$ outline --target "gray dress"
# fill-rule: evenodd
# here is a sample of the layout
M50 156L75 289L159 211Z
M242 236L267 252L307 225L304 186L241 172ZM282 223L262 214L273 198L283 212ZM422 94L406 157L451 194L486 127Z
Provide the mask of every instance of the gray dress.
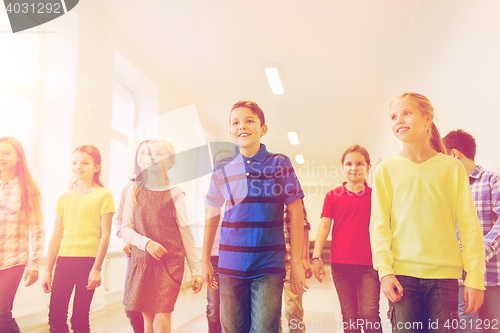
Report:
M183 193L177 188L164 191L153 191L142 188L138 194L134 217L134 227L135 231L161 244L167 251L160 260L154 259L148 252L132 247L130 272L127 285L125 304L125 310L153 313L168 313L172 312L179 293L183 275L185 253L177 222L177 215L172 195L179 195Z

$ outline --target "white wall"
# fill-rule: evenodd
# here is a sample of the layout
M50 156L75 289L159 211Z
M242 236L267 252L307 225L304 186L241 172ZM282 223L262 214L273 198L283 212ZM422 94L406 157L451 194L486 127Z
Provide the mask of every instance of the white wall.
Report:
M386 82L384 92L378 100L378 105L374 110L370 129L365 139L367 147L375 160L388 158L398 152L400 147L389 128L388 113L388 106L395 97L406 91L415 91L426 95L435 107L437 125L443 137L451 130L462 128L474 136L478 147L476 161L487 169L500 172L500 155L497 147L500 101L498 97L500 90L500 28L498 22L498 11L490 8L497 8L498 1L456 1L448 0L437 3L433 1L421 1L413 23L407 33L406 40L399 52L398 60ZM415 27L427 27L424 31Z

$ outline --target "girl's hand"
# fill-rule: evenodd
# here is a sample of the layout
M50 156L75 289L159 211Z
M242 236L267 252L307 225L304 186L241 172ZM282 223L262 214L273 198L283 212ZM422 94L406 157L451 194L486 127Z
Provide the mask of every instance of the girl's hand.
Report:
M26 287L30 286L35 283L38 279L38 271L32 270L25 270L24 274L23 279L26 283L25 285Z
M394 274L384 276L381 280L381 284L382 290L384 294L388 300L394 303L398 302L403 297L403 293L404 289L403 288L397 279Z
M51 284L52 277L50 273L46 272L43 279L41 284L42 288L45 293L49 293L52 291Z
M154 259L159 260L160 260L163 255L167 253L167 250L160 244L152 240L151 240L147 242L146 246L146 250Z
M88 285L86 286L87 290L90 290L95 289L101 285L101 274L99 270L92 268L89 275L88 281Z
M132 249L132 245L130 243L126 242L124 242L124 245L123 250L127 256L128 255L131 253Z
M212 289L218 289L218 285L214 278L214 273L212 264L208 261L208 262L203 261L202 266L202 270L204 279L206 282L208 287Z
M321 276L326 276L323 261L318 259L316 259L312 261L312 268L315 278L321 283L322 283L322 279Z
M308 258L303 258L302 260L302 264L304 268L305 274L306 279L307 279L311 278L312 274L312 269L309 261Z
M194 275L193 277L192 275L191 284L192 289L194 292L194 294L197 294L201 289L203 285L203 279L201 275Z
M477 312L483 303L484 299L484 292L483 290L475 289L470 287L464 286L463 296L465 304L466 304L466 309L463 311L466 313L473 313Z

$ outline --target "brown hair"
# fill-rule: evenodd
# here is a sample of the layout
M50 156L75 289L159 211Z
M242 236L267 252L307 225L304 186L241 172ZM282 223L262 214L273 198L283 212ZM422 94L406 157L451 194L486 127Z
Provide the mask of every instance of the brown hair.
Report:
M170 163L165 167L165 172L168 171L175 164L176 160L175 148L171 143L165 140L161 139L155 139L148 142L147 143L149 151L149 145L156 143L160 143L164 145L169 154L168 158L164 158ZM142 177L140 182L136 181L134 189L134 194L133 199L135 203L137 203L137 199L140 192L147 182L147 172L141 172ZM165 173L165 185L169 185L168 175Z
M476 143L474 137L468 133L461 129L457 129L459 130L449 132L442 140L449 154L452 149L456 149L466 156L466 157L474 161L476 153Z
M101 174L102 164L101 166L102 161L100 152L97 147L96 147L92 145L83 145L78 147L73 151L73 154L77 152L81 152L86 153L91 156L92 160L93 158L94 165L99 165L99 170L96 172L94 172L93 179L93 184L96 184L103 188L104 186L100 179ZM75 184L76 184L76 181L70 185L70 189L73 189Z
M425 117L430 114L434 117L434 109L431 103L427 97L418 93L412 92L405 92L397 97L390 105L390 106L394 103L399 100L403 100L403 101L419 110ZM435 151L440 152L445 154L446 151L439 132L434 122L433 121L431 125L428 129L428 139L431 146Z
M134 176L131 180L130 178L131 181L136 181L139 176L141 175L142 169L138 161L138 157L141 150L142 145L145 144L149 143L151 140L143 140L138 146L135 154L134 169Z
M236 103L233 106L230 113L230 117L233 110L240 107L244 107L250 109L254 115L255 114L259 118L261 127L265 125L265 118L263 110L258 106L256 102L250 101L241 100Z
M22 144L17 139L10 137L0 137L0 142L6 142L13 146L16 151L17 156L19 160L16 165L16 169L21 192L21 217L27 221L34 220L42 221L43 219L41 209L41 195L38 187L34 181L28 167L27 162Z
M351 146L345 150L342 156L341 161L343 165L345 158L347 154L355 152L358 152L363 155L367 163L367 165L370 165L370 157L368 151L364 148L356 144L352 146Z

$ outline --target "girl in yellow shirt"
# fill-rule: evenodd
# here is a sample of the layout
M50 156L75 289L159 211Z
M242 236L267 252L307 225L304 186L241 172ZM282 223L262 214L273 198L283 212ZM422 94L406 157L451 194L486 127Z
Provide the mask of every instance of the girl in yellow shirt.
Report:
M378 271L383 292L390 302L389 317L392 323L394 332L454 332L458 324L458 281L463 266L468 274L465 284L464 299L467 305L467 312L476 312L483 302L484 253L482 235L465 171L459 162L443 154L444 148L437 128L433 122L434 111L431 103L425 96L415 93L404 93L391 103L389 114L392 132L403 144L403 149L399 154L382 162L376 167L372 195L372 206L370 224L370 235L374 268ZM457 228L462 242L462 252L456 236Z
M72 171L76 180L71 191L62 195L59 199L56 210L57 214L53 233L49 246L47 257L47 268L42 284L43 291L51 294L49 312L49 318L50 332L69 332L67 323L68 304L74 287L75 293L71 322L72 330L76 333L90 333L89 316L90 306L94 291L101 283L101 267L107 251L110 237L112 217L115 210L111 192L105 189L100 179L101 163L101 156L99 150L91 145L84 145L75 149L72 158ZM57 262L53 281L52 272L57 257Z

